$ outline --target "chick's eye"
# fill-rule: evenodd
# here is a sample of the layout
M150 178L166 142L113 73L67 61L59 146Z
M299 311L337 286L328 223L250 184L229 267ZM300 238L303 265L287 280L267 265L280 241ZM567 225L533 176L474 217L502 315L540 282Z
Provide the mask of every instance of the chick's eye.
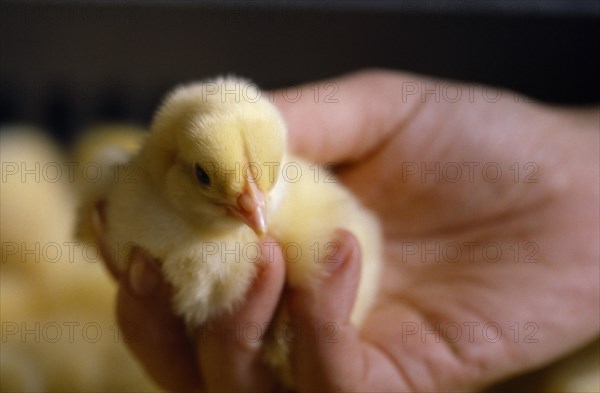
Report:
M209 176L205 170L203 169L201 165L197 164L195 166L195 175L199 183L203 185L204 186L209 186L211 181Z

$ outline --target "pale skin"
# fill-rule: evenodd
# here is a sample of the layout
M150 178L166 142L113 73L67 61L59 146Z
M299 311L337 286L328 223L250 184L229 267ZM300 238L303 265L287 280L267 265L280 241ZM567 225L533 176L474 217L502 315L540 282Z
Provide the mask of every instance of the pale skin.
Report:
M291 150L315 162L339 164L339 179L380 216L385 236L385 264L380 296L360 331L348 323L362 262L355 238L347 232L339 232L331 276L320 286L307 290L284 288L285 263L280 250L263 243L265 259L245 300L236 310L199 329L193 342L187 338L183 324L170 312L169 289L152 259L137 252L127 273L115 275L119 282L117 314L132 352L159 385L170 390L227 391L267 391L277 389L276 382L261 360L261 342L251 335L227 333L248 325L268 326L280 298L290 306L292 323L300 332L292 341L292 364L299 391L424 391L478 389L500 379L540 366L594 339L599 333L600 288L599 277L599 108L558 108L531 102L508 91L489 90L394 72L373 70L349 75L335 80L301 86L302 99L292 103L280 90L272 94L288 125ZM99 214L94 221L99 237L103 229ZM315 325L326 329L315 339ZM296 88L286 96L296 98Z

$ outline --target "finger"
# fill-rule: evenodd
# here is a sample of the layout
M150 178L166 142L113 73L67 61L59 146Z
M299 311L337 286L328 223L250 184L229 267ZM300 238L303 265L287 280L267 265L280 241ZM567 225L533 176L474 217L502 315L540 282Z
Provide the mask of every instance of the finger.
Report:
M157 264L138 250L134 254L128 272L121 277L117 301L117 316L121 332L121 336L134 355L158 385L169 390L180 391L187 391L200 388L201 380L192 343L187 334L183 322L173 314L170 303L171 295L170 287L163 279Z
M266 238L261 244L261 259L257 266L258 270L257 275L243 302L234 311L209 322L200 328L196 336L201 367L209 391L268 391L273 389L274 382L262 358L262 339L276 310L284 283L285 269L283 257L277 243Z
M121 274L121 273L114 264L109 247L106 244L104 240L105 232L105 206L103 202L99 202L92 211L91 221L92 225L93 234L97 242L99 249L99 251L105 266L113 278L117 280Z
M292 366L294 378L300 391L346 391L360 388L355 383L357 376L363 375L364 354L357 330L349 323L360 275L360 251L356 238L347 231L340 231L336 242L338 246L333 258L334 262L325 264L330 274L319 286L307 288L296 288L291 291L288 304L291 317L291 326L295 327L296 335L292 341Z
M289 129L290 147L294 152L314 161L341 163L358 160L383 143L399 126L409 122L422 105L419 94L404 94L405 87L415 85L416 77L412 75L380 70L371 70L351 74L327 81L320 81L277 91L271 93L275 104L281 111Z

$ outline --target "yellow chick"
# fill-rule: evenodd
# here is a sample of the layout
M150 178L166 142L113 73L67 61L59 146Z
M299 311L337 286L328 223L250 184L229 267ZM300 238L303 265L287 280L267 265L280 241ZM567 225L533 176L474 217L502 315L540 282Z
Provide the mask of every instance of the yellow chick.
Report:
M287 260L286 279L291 287L311 285L324 276L325 270L322 261L332 250L333 235L336 228L345 228L357 236L362 250L363 262L357 300L353 310L352 322L359 325L376 296L381 258L379 222L345 189L323 169L288 154L286 146L286 127L278 111L255 85L245 80L229 77L179 87L169 94L156 114L149 134L141 149L128 165L134 165L138 176L132 181L118 181L112 187L106 200L107 236L120 268L125 269L129 260L132 244L139 246L161 261L164 275L174 288L173 303L175 312L183 316L190 329L231 308L242 299L255 275L259 238L268 233L280 242ZM268 347L266 358L287 385L292 385L285 342L273 342Z
M144 374L143 370L122 344L123 338L114 318L113 305L116 290L97 254L97 248L81 244L71 236L76 215L74 181L78 167L74 160L66 160L59 146L42 130L26 125L0 126L0 159L2 179L0 190L0 235L2 254L0 269L0 320L2 327L2 338L0 358L0 392L64 392L68 391L89 392L156 392L160 391ZM91 169L86 176L92 185L97 176ZM122 128L119 132L121 140L124 134Z
M135 167L118 168L118 164L126 164L141 146L147 133L144 129L135 125L125 124L104 124L94 126L83 131L82 135L74 149L75 153L69 163L72 169L73 178L78 190L79 206L77 230L76 236L81 240L88 241L94 240L90 217L98 201L104 200L113 183L124 180L117 178L121 176L128 182L135 177Z

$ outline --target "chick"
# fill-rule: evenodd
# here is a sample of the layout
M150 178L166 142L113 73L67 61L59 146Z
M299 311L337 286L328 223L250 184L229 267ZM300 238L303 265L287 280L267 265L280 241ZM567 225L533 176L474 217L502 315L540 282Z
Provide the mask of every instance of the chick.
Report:
M21 392L64 392L68 391L91 392L156 392L160 391L144 374L140 366L121 343L121 333L116 327L112 308L116 291L97 255L95 247L87 247L74 241L72 231L75 218L75 190L72 183L78 167L73 160L66 160L60 147L42 130L32 126L16 125L0 125L0 164L2 176L0 191L0 236L3 260L0 266L0 320L2 327L2 341L0 355L0 391ZM89 179L95 178L94 172L90 171Z
M94 237L91 223L89 219L98 202L104 199L112 184L118 180L119 175L125 179L120 181L134 181L135 175L135 167L129 166L119 168L118 164L126 164L129 160L139 149L147 133L139 126L127 124L104 124L94 126L83 131L82 136L77 142L71 164L73 168L74 180L78 190L79 206L77 230L76 237L87 242L93 241Z
M281 244L283 250L290 250L286 270L286 282L292 287L313 285L326 274L321 260L330 252L334 233L337 228L344 228L356 234L362 250L363 262L357 299L351 318L353 323L359 325L376 296L381 259L379 226L377 220L345 189L323 170L287 153L286 143L287 129L280 114L256 86L246 80L229 77L179 87L169 94L155 116L148 136L140 151L130 161L137 167L139 176L135 182L120 181L113 184L106 199L107 239L112 246L118 267L126 269L133 244L141 247L162 262L163 275L174 287L173 303L174 311L183 317L191 329L219 314L229 310L242 299L255 275L259 237L269 234ZM278 340L268 345L266 359L277 371L286 384L292 385L286 341ZM285 323L284 314L274 320Z

